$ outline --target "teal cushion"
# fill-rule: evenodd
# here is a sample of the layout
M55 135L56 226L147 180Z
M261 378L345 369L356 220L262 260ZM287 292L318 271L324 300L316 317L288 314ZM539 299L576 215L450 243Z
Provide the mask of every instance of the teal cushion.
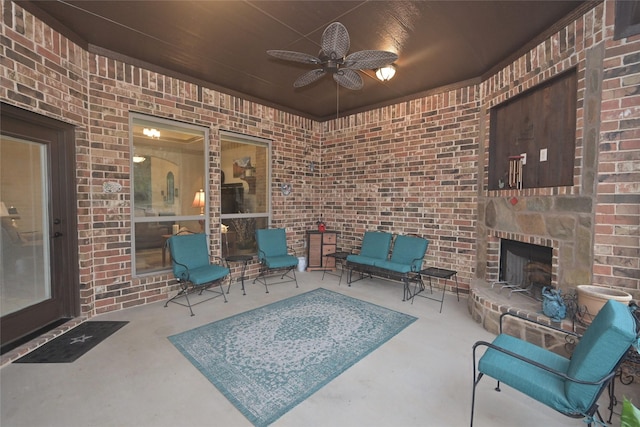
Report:
M210 263L207 239L206 234L188 234L186 235L177 235L169 238L169 246L172 259L172 268L175 277L182 280L188 280L195 286L209 283L224 277L229 274L229 269L215 264Z
M411 263L407 264L403 264L395 262L389 261L376 261L373 266L383 269L404 274L413 271Z
M360 255L352 254L351 254L347 256L347 261L349 262L361 264L365 265L374 266L377 261L379 261L379 259Z
M387 259L392 239L392 235L390 233L374 231L367 231L364 235L361 248L360 255L367 257L381 259Z
M488 348L477 364L479 371L514 388L539 401L563 413L577 413L565 396L565 381L560 377L494 349ZM494 345L540 363L558 371L566 373L570 363L568 359L550 351L520 339L501 333L493 342Z
M195 285L201 285L209 283L223 278L227 276L230 272L228 268L213 264L193 269L188 271L188 277L186 272L184 273L182 278L185 280L188 280Z
M426 239L415 236L399 235L395 239L392 251L391 262L399 264L406 264L411 266L411 271L417 271L421 270L423 259L428 247L429 241Z
M567 372L570 377L587 381L597 381L613 371L615 367L636 339L635 322L631 313L626 305L617 301L609 300L601 309L585 332L575 349L571 357L571 363ZM567 381L565 387L566 393L572 406L586 409L590 407L596 397L600 387L598 386L583 385Z
M268 268L273 269L297 266L299 261L297 257L290 255L283 255L279 256L271 256L264 259L264 263Z
M194 269L200 267L205 266L210 264L207 239L205 234L188 234L184 235L176 235L169 238L168 242L171 255L173 263L172 264L173 272L176 277L182 277L182 273L187 269Z
M256 230L256 239L258 250L258 257L261 262L266 258L285 256L289 255L288 252L285 229L280 228L278 229L260 229ZM296 265L297 263L297 257L296 259Z

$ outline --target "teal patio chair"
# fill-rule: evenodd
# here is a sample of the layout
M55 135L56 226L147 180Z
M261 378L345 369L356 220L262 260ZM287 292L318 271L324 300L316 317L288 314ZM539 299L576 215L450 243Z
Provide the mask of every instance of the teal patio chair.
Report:
M258 229L256 232L256 240L258 252L258 259L260 263L259 274L253 282L258 281L264 285L268 294L268 288L267 277L272 275L277 271L284 271L278 283L284 283L294 281L298 287L297 279L295 273L295 269L298 265L298 259L295 255L291 255L287 246L286 235L285 229Z
M473 426L474 408L476 396L476 385L485 374L497 380L496 391L500 391L501 382L513 388L569 417L583 419L590 426L595 422L604 426L604 422L598 410L597 400L615 376L616 371L628 351L636 351L631 347L638 343L638 322L636 316L636 304L628 306L610 299L603 307L582 336L545 324L510 313L504 313L500 319L500 333L491 343L480 341L473 345L474 377L471 410L471 426ZM503 320L507 315L567 334L579 341L569 359L536 345L503 333L502 328ZM480 347L486 347L486 350L476 365L476 350ZM599 421L594 420L596 413Z
M223 295L225 304L227 301L221 283L229 276L230 270L222 265L214 264L210 262L207 238L206 234L185 234L183 235L175 235L167 239L171 255L173 273L181 288L179 292L165 303L165 308L171 302L188 307L192 316L195 316L191 306L197 305ZM197 292L200 296L205 292L209 292L214 295L192 304L189 299L189 293ZM185 297L186 304L177 299ZM220 290L211 289L217 284Z

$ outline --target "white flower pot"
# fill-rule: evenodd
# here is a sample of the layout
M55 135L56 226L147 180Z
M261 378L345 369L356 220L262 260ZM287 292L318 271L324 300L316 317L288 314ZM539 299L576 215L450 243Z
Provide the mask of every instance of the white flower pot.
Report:
M584 323L589 324L608 300L612 299L627 304L632 299L632 295L622 290L592 285L579 285L577 287L578 303L581 319Z

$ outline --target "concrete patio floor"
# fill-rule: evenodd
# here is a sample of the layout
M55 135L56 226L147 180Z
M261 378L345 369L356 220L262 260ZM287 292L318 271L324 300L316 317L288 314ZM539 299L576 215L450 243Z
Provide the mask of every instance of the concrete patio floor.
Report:
M91 320L125 320L131 322L72 364L6 364L0 371L0 423L3 427L76 426L250 426L249 421L167 340L168 336L320 287L328 289L418 317L417 321L343 373L274 423L277 427L326 426L469 426L472 383L472 344L478 340L491 340L494 336L471 319L464 296L457 302L455 295L447 295L442 313L438 313L439 303L420 298L413 303L401 301L403 288L397 283L376 279L367 279L348 286L329 274L322 280L322 272L297 273L300 288L291 283L271 286L268 294L257 284L247 283L247 295L243 297L239 284L232 285L227 304L220 298L195 306L195 317L190 316L187 308L172 304L165 308L161 302L98 316ZM496 381L486 378L479 382L475 426L584 426L582 419L570 419L505 386L500 393L493 391ZM616 383L617 397L628 396L636 403L640 402L639 385L623 386ZM608 399L601 398L601 413L606 419ZM617 413L612 425L620 425ZM619 413L620 403L613 412Z

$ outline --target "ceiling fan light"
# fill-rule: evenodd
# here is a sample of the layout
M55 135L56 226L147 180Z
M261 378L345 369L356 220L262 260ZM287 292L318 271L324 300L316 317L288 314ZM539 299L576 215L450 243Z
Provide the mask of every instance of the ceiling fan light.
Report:
M396 71L394 66L391 63L390 65L377 69L376 74L377 78L381 81L387 81L391 80L394 76Z

